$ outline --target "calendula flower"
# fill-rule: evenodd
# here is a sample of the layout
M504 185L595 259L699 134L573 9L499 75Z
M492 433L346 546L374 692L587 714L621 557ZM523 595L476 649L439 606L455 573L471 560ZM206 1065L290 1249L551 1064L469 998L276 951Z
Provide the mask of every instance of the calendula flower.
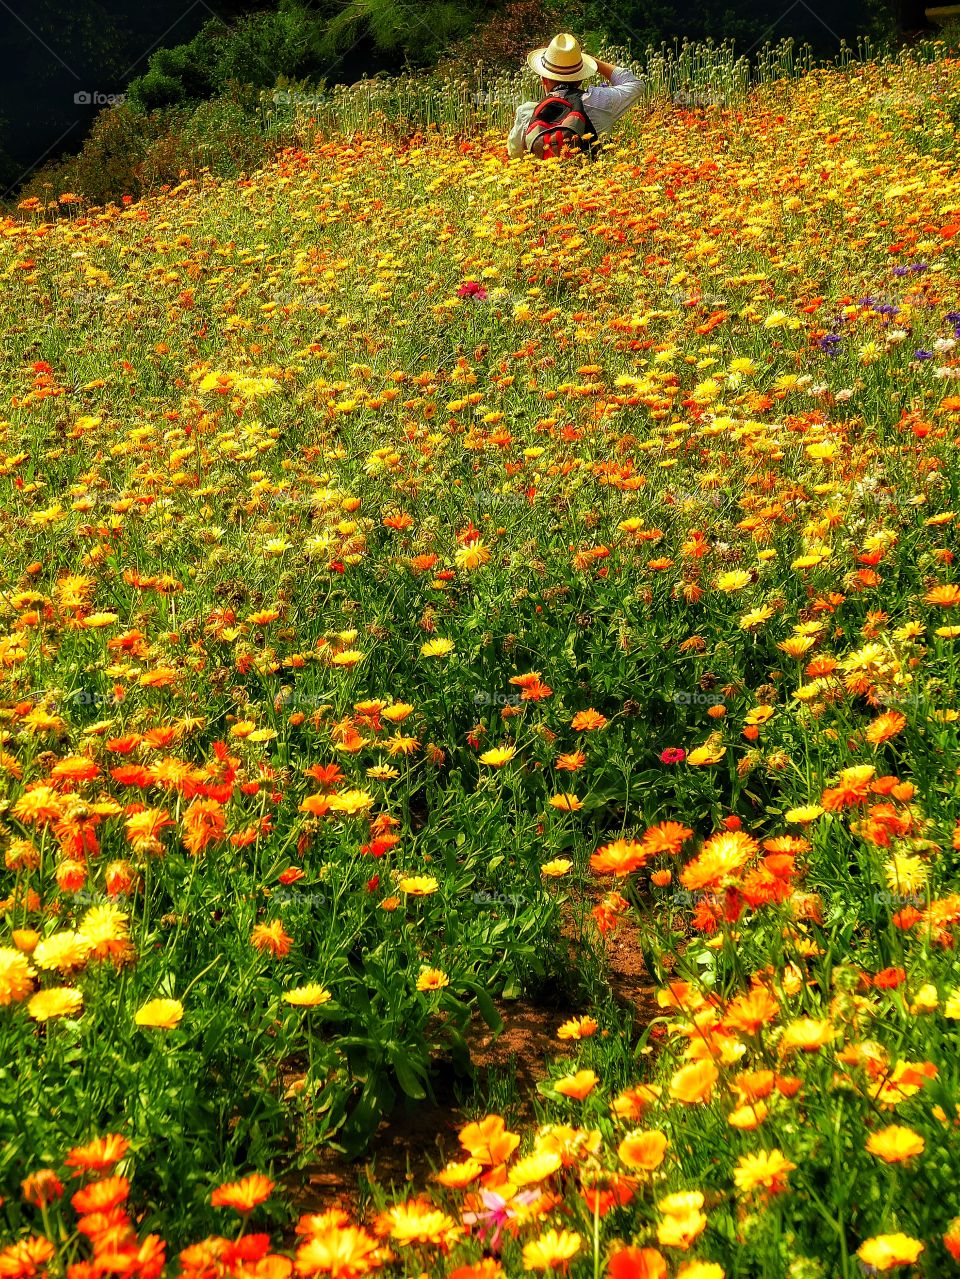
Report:
M250 940L255 949L263 953L268 953L277 958L287 955L292 948L293 940L285 930L282 921L275 920L270 922L256 925L252 931Z
M397 887L402 892L409 896L428 896L438 891L439 883L434 876L405 876L399 880Z
M215 1207L229 1207L242 1214L250 1212L269 1197L273 1190L275 1183L267 1177L258 1173L254 1173L236 1182L223 1184L211 1193L211 1204Z
M535 1271L565 1268L568 1262L581 1250L581 1236L575 1232L551 1229L525 1245L523 1249L523 1265L526 1270Z
M178 999L158 998L149 1001L141 1006L135 1015L134 1020L137 1025L144 1028L173 1029L180 1023L184 1014L184 1009L182 1004Z
M514 758L516 751L514 747L510 746L490 748L479 756L480 762L493 767L501 767L508 763Z
M428 658L432 658L445 657L454 651L455 645L453 641L445 638L436 638L427 642L422 646L420 651L422 656Z
M592 1092L600 1079L593 1070L585 1069L563 1077L553 1082L554 1090L564 1096L577 1100L582 1100Z
M27 1005L27 1011L34 1020L43 1022L65 1016L71 1016L80 1012L83 1005L83 997L79 990L69 987L54 987L40 991L31 997Z
M657 1130L638 1131L630 1134L620 1142L617 1152L620 1159L628 1168L646 1171L654 1171L662 1163L669 1143L666 1135Z
M780 1150L774 1149L745 1155L740 1158L734 1170L734 1182L738 1191L742 1194L748 1195L759 1189L769 1195L780 1193L786 1189L786 1180L789 1172L795 1169L796 1165L785 1158Z
M895 1268L915 1263L926 1247L922 1242L900 1232L892 1234L879 1235L866 1240L857 1251L857 1255L863 1263L877 1272L885 1272Z
M284 1002L296 1007L318 1007L330 1002L332 998L332 993L319 983L310 983L287 991L282 995Z
M442 969L434 968L423 968L420 973L416 984L418 991L425 992L437 991L449 986L450 982L449 976Z
M34 971L26 955L18 949L10 947L0 947L0 1007L21 1002L29 996L33 989Z
M904 1162L923 1153L925 1146L924 1139L911 1129L897 1124L893 1124L870 1135L866 1144L866 1150L888 1164Z
M595 1034L599 1027L597 1022L589 1016L569 1019L558 1028L557 1037L562 1040L570 1039L577 1040L590 1037Z

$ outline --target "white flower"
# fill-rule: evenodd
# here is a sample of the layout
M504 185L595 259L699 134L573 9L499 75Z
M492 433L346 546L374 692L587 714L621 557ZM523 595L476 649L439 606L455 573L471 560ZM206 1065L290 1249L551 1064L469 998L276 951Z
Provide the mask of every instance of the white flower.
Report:
M951 338L938 338L933 343L933 349L939 353L945 353L954 350L957 344L955 339Z
M853 388L845 388L836 392L836 396L835 397L837 401L847 401L851 399L854 393Z

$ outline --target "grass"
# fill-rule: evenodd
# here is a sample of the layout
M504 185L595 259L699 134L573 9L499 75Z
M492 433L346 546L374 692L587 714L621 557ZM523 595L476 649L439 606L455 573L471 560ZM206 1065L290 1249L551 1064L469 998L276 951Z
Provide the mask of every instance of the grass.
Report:
M0 757L5 874L0 964L3 1274L252 1274L517 1274L535 1270L699 1278L946 1272L957 1252L958 991L956 608L958 299L957 64L943 58L825 69L754 86L739 104L692 111L651 101L596 166L507 163L501 135L327 138L233 182L194 178L151 200L91 210L68 194L54 212L31 200L3 225L5 419L0 424ZM331 1149L363 1155L390 1110L429 1098L442 1060L469 1103L461 1161L405 1199L375 1189L363 1223L309 1214L290 1248L290 1210L274 1186ZM506 1128L507 1085L470 1094L469 1038L480 1021L495 1031L519 1001L538 1001L559 1035L530 1122ZM616 935L634 938L658 991L658 1017L627 1015L604 976Z

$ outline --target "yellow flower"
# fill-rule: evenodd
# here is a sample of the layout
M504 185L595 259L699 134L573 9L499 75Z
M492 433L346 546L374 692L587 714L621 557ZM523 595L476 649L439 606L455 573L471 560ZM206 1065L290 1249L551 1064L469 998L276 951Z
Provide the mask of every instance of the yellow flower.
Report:
M439 885L438 881L433 876L408 876L400 879L398 886L401 892L411 896L426 896L437 892Z
M319 983L308 983L307 985L289 990L282 995L284 1002L297 1007L316 1007L328 1003L332 998L331 993Z
M865 1265L879 1272L884 1272L900 1266L913 1264L924 1250L924 1243L900 1232L893 1234L875 1236L865 1241L857 1251L857 1255Z
M907 1127L893 1124L870 1135L866 1143L866 1150L888 1164L899 1163L922 1154L925 1144L923 1137Z
M329 806L331 811L340 812L351 816L365 811L373 804L373 798L366 792L354 789L345 791L335 795L330 798Z
M459 548L454 557L456 565L469 571L477 568L489 562L491 555L490 551L480 539L473 543Z
M71 987L56 987L40 991L31 998L27 1006L29 1015L36 1020L43 1022L55 1018L79 1013L82 1009L83 1001L81 992Z
M814 804L790 808L784 815L784 820L790 823L807 824L814 821L823 814L825 810L820 805Z
M935 1011L939 1005L939 996L936 986L931 983L925 983L919 989L908 1007L911 1015L923 1014Z
M561 793L551 797L548 801L549 805L560 810L574 812L582 809L583 804L575 794L569 793Z
M46 970L55 970L63 974L83 967L90 956L91 944L76 932L59 932L45 938L39 942L33 953L33 959L38 968Z
M541 867L541 874L551 878L558 878L568 873L573 864L571 860L566 858L557 858L545 863Z
M421 970L416 985L418 991L424 992L437 991L449 986L449 976L441 969L428 967Z
M429 658L446 656L455 650L455 646L452 640L444 638L437 638L427 642L422 646L420 651L422 656Z
M491 748L479 756L480 762L495 767L501 767L511 761L514 757L516 753L515 748L510 746Z
M733 570L720 575L716 580L714 584L717 589L724 592L733 592L741 589L750 584L751 580L751 574L744 570Z
M0 947L0 1007L22 1001L32 992L34 971L30 965L26 955L19 950L12 947Z
M522 1256L524 1269L535 1271L553 1269L563 1266L580 1251L581 1243L581 1236L575 1232L561 1231L550 1229L537 1239L529 1242L524 1246Z
M144 1028L173 1029L180 1023L184 1014L184 1009L182 1004L178 999L158 998L147 1002L136 1012L134 1020L137 1025Z
M555 1151L535 1152L523 1159L519 1160L509 1172L508 1177L512 1184L520 1186L535 1184L543 1180L558 1170L562 1164L562 1157Z

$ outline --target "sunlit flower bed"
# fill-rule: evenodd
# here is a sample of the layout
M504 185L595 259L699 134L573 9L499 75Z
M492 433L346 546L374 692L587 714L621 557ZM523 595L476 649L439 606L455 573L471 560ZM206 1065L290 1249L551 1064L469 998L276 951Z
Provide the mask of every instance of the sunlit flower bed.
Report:
M958 574L960 67L944 64L823 74L756 94L741 113L656 111L595 166L508 164L501 141L324 144L235 184L187 183L147 203L90 211L72 195L2 225L4 407L0 431L0 842L5 862L0 960L0 1277L123 1276L449 1275L479 1279L541 1271L626 1279L947 1274L960 1258L960 1092ZM553 988L569 1001L530 1129L487 1111L479 1094L452 1164L364 1214L308 1213L293 1230L279 1181L329 1145L361 1153L395 1104L427 1097L438 1069L468 1073L472 1029ZM643 951L661 1015L632 1018L602 982L605 949L618 931Z

